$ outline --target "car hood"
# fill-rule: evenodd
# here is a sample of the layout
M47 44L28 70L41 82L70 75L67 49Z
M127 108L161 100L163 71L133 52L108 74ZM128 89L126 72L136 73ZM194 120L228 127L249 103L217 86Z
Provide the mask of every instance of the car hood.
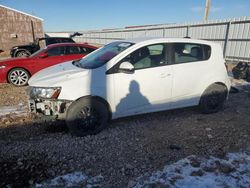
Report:
M3 60L0 61L0 64L4 64L4 65L20 62L24 62L22 61L28 59L28 57L21 57L19 58L10 58Z
M28 82L30 86L47 87L61 86L63 82L70 81L68 80L82 78L83 76L87 76L90 71L87 69L80 68L72 64L72 61L71 61L63 63L59 64L58 64L42 70L33 75Z

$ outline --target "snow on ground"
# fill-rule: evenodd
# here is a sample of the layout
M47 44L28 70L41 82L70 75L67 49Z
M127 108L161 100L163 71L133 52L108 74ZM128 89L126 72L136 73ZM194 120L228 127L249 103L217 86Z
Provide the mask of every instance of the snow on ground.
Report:
M213 157L206 158L199 158L195 156L190 156L175 163L171 165L166 166L162 171L159 171L139 177L131 187L139 188L146 187L158 187L164 186L168 187L181 188L204 187L204 188L229 187L246 187L250 187L250 154L244 153L228 153L225 159L221 159Z
M8 115L15 115L19 116L22 115L26 115L28 113L28 109L27 106L21 103L19 105L11 106L0 106L0 117L2 117Z
M138 178L133 181L129 181L128 187L138 188L165 187L182 188L205 187L203 188L229 187L233 188L236 187L240 187L245 188L250 187L250 152L242 152L238 153L228 153L224 159L214 157L204 158L198 157L193 155L178 161L173 164L165 166L163 170L151 173L147 173ZM61 187L102 187L102 183L106 180L101 175L93 177L89 177L82 172L76 172L69 174L59 176L51 180L48 180L40 184L36 184L36 188Z

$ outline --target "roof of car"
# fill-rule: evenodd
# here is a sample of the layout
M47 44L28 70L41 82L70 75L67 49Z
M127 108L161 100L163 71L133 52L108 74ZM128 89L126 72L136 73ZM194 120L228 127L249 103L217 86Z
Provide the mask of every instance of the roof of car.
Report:
M53 43L55 44L51 44L47 46L49 48L63 46L80 46L92 48L96 48L97 50L97 47L95 46L90 45L86 43Z
M189 42L196 43L209 44L213 44L215 43L210 41L204 40L195 39L189 38L170 38L164 37L166 38L152 37L144 37L142 38L136 38L130 39L126 39L123 41L134 43L149 42L158 41L160 42L162 40L167 40L169 42Z

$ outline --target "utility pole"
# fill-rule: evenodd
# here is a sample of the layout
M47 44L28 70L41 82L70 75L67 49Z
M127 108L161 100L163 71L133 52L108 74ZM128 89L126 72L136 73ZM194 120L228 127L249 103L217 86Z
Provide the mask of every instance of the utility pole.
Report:
M204 21L207 21L208 19L210 7L210 0L206 0L205 10L204 17Z

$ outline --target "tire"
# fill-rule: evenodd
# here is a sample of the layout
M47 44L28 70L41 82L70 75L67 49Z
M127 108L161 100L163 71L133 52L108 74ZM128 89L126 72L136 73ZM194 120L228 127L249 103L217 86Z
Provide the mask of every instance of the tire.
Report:
M228 91L227 93L227 89L225 86L217 84L212 84L212 85L208 87L202 95L200 100L199 107L202 113L208 114L211 113L215 113L222 109L227 97Z
M31 53L29 51L25 50L19 50L15 53L14 57L27 57L31 55Z
M97 100L90 98L82 98L72 103L69 108L67 112L66 119L66 123L69 130L72 135L77 136L81 136L97 134L105 128L109 119L109 115L108 108L101 102Z
M29 72L24 69L20 68L15 68L11 70L8 74L8 82L15 86L22 87L20 86L24 86L28 84L28 79L29 81L30 76Z

